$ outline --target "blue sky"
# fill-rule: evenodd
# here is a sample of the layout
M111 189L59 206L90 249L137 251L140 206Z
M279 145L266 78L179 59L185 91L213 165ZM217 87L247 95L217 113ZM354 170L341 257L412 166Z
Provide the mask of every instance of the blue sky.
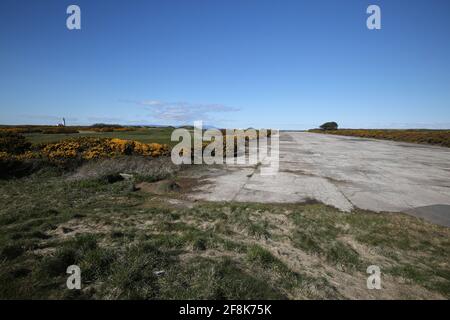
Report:
M335 1L198 0L122 1L48 0L44 1L2 0L0 4L0 124L54 124L63 116L72 124L88 124L96 122L131 124L181 124L203 119L208 124L225 127L269 127L283 129L302 129L315 127L326 121L336 121L343 127L413 127L450 128L450 2L445 0ZM382 14L382 30L371 31L366 28L366 8L371 4L380 5ZM66 7L75 3L81 7L81 30L66 29Z

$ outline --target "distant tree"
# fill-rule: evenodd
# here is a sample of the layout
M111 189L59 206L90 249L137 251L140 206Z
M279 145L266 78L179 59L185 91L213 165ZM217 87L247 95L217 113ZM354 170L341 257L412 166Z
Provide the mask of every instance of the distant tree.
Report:
M338 124L335 122L327 122L323 124L319 127L323 130L337 130L338 128Z

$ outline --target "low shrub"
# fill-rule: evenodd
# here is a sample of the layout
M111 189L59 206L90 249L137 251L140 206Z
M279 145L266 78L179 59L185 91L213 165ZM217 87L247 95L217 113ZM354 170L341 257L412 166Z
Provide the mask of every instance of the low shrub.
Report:
M6 132L22 134L40 133L47 134L60 134L58 133L65 134L78 133L81 127L73 126L68 127L60 126L38 126L28 125L26 126L8 126L0 127L0 132Z
M42 155L51 160L61 160L79 158L86 160L108 158L125 155L136 155L156 157L165 156L169 155L169 146L155 143L147 144L129 140L82 137L81 138L69 139L56 143L51 143L43 146L41 151Z
M250 140L256 142L254 140L264 136L270 138L272 134L272 130L270 129L264 130L266 131L252 129L242 130L244 131L233 129L219 129L222 134L222 151L224 158L228 153L237 156L239 152L238 147L238 139L243 139L245 147L244 153L248 153L248 148L250 144ZM202 141L202 151L204 151L207 146L214 142L214 138L210 141ZM191 157L194 157L194 145L191 148ZM212 151L212 156L216 155ZM179 154L182 155L183 151Z
M118 124L110 124L98 123L89 127L88 129L92 131L99 132L119 132L134 131L137 129L134 127L124 127Z
M49 127L41 130L42 133L45 134L69 134L78 133L80 132L76 129L71 127Z
M31 143L27 142L24 136L20 134L12 132L0 132L0 152L14 154L20 154L25 152L29 150L31 146Z
M44 144L35 146L33 150L29 150L30 144L26 142L22 136L12 133L1 133L6 138L1 141L2 150L0 152L0 179L25 176L49 165L61 168L65 170L72 170L78 167L85 162L92 160L97 160L114 158L126 156L138 156L142 158L156 158L170 155L169 146L156 143L147 144L128 140L85 137L70 139L55 143ZM100 172L105 172L105 175L121 172L127 172L127 167L138 161L121 159L120 161L116 161L114 166L120 166L120 171L107 172L110 168L106 167ZM156 174L153 169L151 171L148 166L143 166L139 169L133 164L136 173L144 177ZM117 165L117 163L123 163L123 165ZM157 175L165 174L164 172Z
M9 132L12 133L17 133L21 134L30 133L38 133L42 132L42 127L38 126L17 126L19 127L13 126L4 126L0 127L0 132L5 133Z
M139 156L128 156L109 159L102 159L86 162L73 173L69 178L71 180L102 179L109 179L106 177L116 177L120 173L130 174L134 176L136 180L151 181L161 180L172 176L180 168L169 161L164 160L166 159L158 159Z
M48 167L49 163L41 159L31 159L21 160L13 157L3 158L0 155L0 179L4 179L17 178L23 177L38 171L44 168L44 167Z
M379 129L341 129L337 130L327 130L326 133L330 134L346 136L351 136L367 138L390 140L414 143L420 143L438 145L448 147L450 147L450 130L409 130ZM321 130L309 130L312 132L321 133Z

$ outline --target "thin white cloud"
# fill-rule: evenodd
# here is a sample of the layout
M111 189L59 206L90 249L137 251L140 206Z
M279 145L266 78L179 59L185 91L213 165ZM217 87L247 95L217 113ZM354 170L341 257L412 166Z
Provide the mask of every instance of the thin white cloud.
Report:
M134 103L146 107L146 110L150 111L151 115L154 119L182 123L188 123L197 120L210 121L208 122L215 121L214 114L228 112L238 112L240 109L219 104L200 104L185 102L166 102L155 100L144 100L140 101L122 100L123 102Z
M88 122L93 123L91 122L98 123L119 123L123 121L124 120L123 118L115 117L111 117L93 116L89 116L91 117L87 117Z
M160 101L154 100L144 100L146 101L142 101L140 104L144 105L153 106L160 105L161 103Z

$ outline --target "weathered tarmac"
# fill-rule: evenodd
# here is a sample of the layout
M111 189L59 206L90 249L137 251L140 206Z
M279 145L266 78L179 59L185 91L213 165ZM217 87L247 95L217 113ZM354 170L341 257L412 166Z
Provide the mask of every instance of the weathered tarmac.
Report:
M313 199L338 208L344 211L351 211L354 207L376 211L404 212L418 216L438 224L450 226L450 148L370 139L300 132L280 132L279 170L274 176L260 175L261 166L239 165L207 166L201 184L191 196L192 198L213 201L236 201L240 202L291 203L302 202Z

